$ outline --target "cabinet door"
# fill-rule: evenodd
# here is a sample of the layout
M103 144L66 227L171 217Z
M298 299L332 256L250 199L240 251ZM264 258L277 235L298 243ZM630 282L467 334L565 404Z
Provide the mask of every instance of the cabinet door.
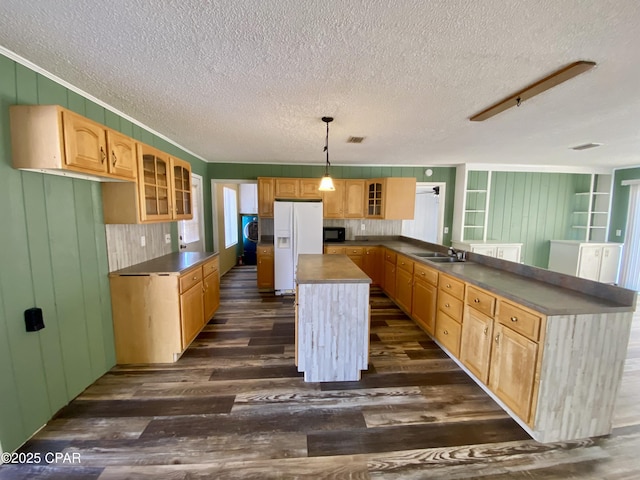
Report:
M202 282L198 282L187 291L180 295L181 322L182 344L183 351L188 346L203 327L204 321L203 289Z
M299 195L299 179L295 178L275 178L275 198L297 198Z
M618 275L621 252L621 245L613 245L611 246L604 246L602 249L602 255L599 276L599 280L600 282L613 284L618 282Z
M364 247L350 247L344 249L348 257L361 269L363 269L364 257Z
M262 177L258 179L258 215L262 217L273 217L273 207L275 195L274 191L275 185L275 178L270 178Z
M135 143L133 139L112 130L107 130L108 162L108 167L109 173L125 178L135 179L137 174Z
M366 182L366 218L383 218L384 209L383 208L383 183L384 183L382 179L378 179L374 180L370 180Z
M108 168L107 157L106 134L104 127L76 114L65 110L63 113L63 125L65 152L65 161L67 165L94 172L107 172Z
M489 386L494 393L517 415L528 423L531 412L531 405L535 379L538 344L530 340L510 329L500 324L495 324L493 335L493 351L491 356Z
M304 178L299 180L299 198L311 198L315 199L322 198L322 193L318 190L320 182L320 179L310 178Z
M582 245L580 248L579 262L577 276L581 278L597 281L599 280L600 265L601 263L602 247L598 246Z
M425 328L428 333L435 334L437 295L437 287L419 279L415 279L413 287L411 314L415 321Z
M324 218L344 218L344 214L345 180L335 179L334 182L335 191L323 192L322 199L323 197L323 214Z
M475 310L474 308L466 307L466 313L462 327L460 353L460 359L469 370L486 385L488 382L489 364L492 344L493 324L493 319Z
M189 220L193 218L192 192L191 185L191 168L189 163L172 157L171 161L173 177L173 192L174 196L173 203L174 207L173 210L174 218L178 220Z
M344 218L364 218L365 182L364 180L344 180Z
M203 279L204 297L204 323L206 324L212 318L219 306L220 302L220 292L219 288L220 282L218 270L207 276Z
M496 246L496 257L501 259L518 263L520 262L521 248L518 246Z
M387 294L391 299L395 299L396 273L396 266L394 262L385 261L384 274L384 289Z
M396 278L395 299L398 305L406 312L411 313L413 286L413 274L402 268L398 267L396 269Z
M456 321L451 318L445 313L439 310L437 312L435 337L445 348L455 356L459 357L461 325Z
M168 157L162 152L146 145L138 144L138 156L139 160L138 167L138 184L140 199L140 216L142 221L148 221L169 220L173 218L170 200L171 172Z
M267 289L274 289L274 258L273 247L259 247L257 255L257 284L258 288Z
M380 268L381 260L380 249L377 247L368 247L364 249L362 270L371 278L373 284L381 285L380 272L383 270Z
M471 250L473 253L494 257L496 257L496 249L494 246L474 245Z

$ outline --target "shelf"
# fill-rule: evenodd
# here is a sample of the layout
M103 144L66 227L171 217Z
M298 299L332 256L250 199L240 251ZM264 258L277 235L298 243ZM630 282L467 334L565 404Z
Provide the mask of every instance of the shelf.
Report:
M479 226L477 225L464 225L464 228L484 228L484 226L480 225Z
M485 213L485 210L465 210L465 213Z
M487 190L466 190L466 193L487 193Z

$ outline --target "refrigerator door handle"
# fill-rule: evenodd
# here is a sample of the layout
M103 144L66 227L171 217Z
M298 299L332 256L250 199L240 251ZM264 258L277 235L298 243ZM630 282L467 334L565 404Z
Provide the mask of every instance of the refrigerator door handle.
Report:
M297 271L298 243L298 220L297 222L298 213L295 207L292 210L292 223L293 237L295 240L293 243L293 269L294 289L297 282Z

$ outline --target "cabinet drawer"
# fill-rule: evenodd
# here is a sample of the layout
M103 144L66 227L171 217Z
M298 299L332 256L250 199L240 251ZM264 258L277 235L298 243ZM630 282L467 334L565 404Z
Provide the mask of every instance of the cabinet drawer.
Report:
M396 253L389 250L385 250L385 260L394 264L396 263Z
M257 252L259 255L268 256L272 256L274 255L274 251L272 246L260 246L262 247L258 247Z
M448 314L452 318L458 322L462 323L463 306L463 302L444 291L440 290L438 293L438 300L437 298L438 309Z
M347 251L345 247L334 247L326 246L324 252L326 254L346 254Z
M212 259L203 264L202 268L203 270L203 277L206 277L218 271L219 267L219 262L218 257L216 257Z
M437 286L438 282L438 272L425 266L415 262L414 267L414 278L419 279L417 278L424 280L432 285Z
M180 287L180 293L183 293L202 280L203 276L202 271L202 267L198 267L191 270L179 277Z
M364 253L364 247L345 247L346 253L348 255L363 255Z
M517 306L504 301L500 301L497 318L500 323L513 330L518 332L532 340L538 341L541 321L541 317L535 314Z
M413 274L414 266L414 262L406 257L402 255L398 255L396 263L397 267L402 269L406 271L411 274Z
M484 291L472 286L468 285L466 295L466 303L473 308L490 317L493 317L495 312L496 297Z
M464 298L464 282L449 276L445 274L439 274L439 289L452 295L461 300L465 299Z
M448 350L457 357L459 358L461 330L461 325L452 319L442 311L438 311L436 322L436 339Z

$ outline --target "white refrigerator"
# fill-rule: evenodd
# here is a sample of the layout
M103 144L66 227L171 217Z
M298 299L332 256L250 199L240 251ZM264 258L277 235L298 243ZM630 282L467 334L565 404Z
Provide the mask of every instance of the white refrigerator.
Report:
M323 205L321 201L285 201L275 200L274 205L274 277L276 294L282 294L293 293L295 288L295 274L297 266L298 254L323 254L323 237L322 233L323 221Z

